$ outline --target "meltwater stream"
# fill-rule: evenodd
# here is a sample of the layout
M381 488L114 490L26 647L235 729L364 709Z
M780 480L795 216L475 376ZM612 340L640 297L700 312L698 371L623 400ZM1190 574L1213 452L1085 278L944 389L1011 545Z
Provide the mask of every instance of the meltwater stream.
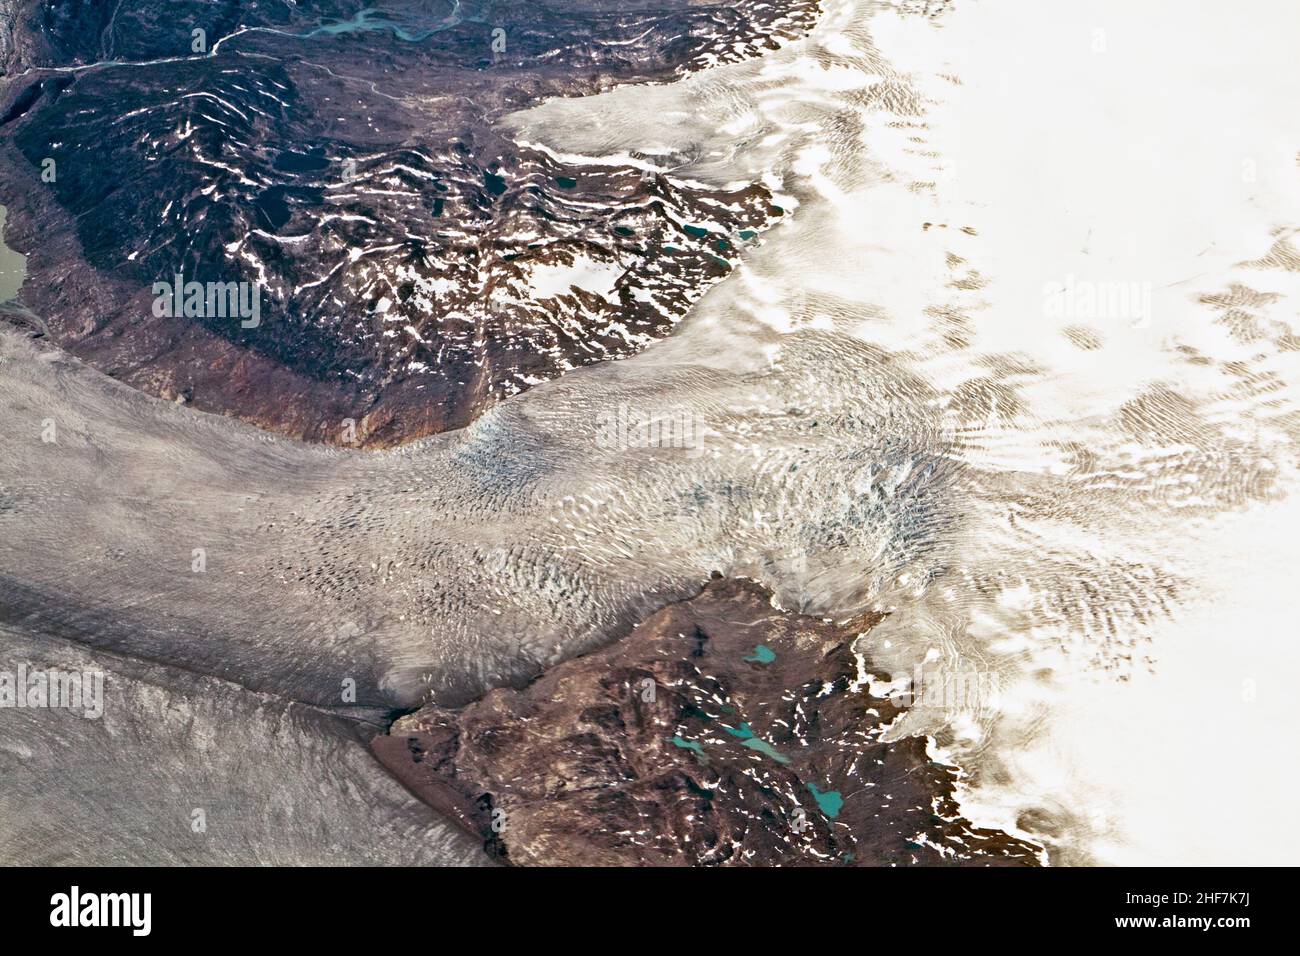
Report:
M925 733L966 775L962 807L971 818L1028 836L1055 862L1235 862L1290 859L1297 845L1269 802L1295 784L1297 706L1285 685L1299 654L1285 629L1300 513L1294 503L1300 202L1294 110L1300 74L1286 45L1298 17L1285 3L1090 5L1080 10L1006 0L950 3L830 1L814 34L756 61L707 71L676 83L553 102L507 119L522 139L568 157L624 157L686 180L770 183L789 216L750 247L743 265L707 295L675 335L628 360L583 369L496 407L468 429L371 456L301 445L149 398L10 333L0 333L0 400L11 420L0 438L0 625L48 655L94 655L124 689L88 752L51 752L37 717L0 724L0 767L12 785L0 799L35 809L51 778L73 772L106 808L79 801L78 833L112 831L112 788L129 786L142 821L166 817L178 833L157 859L208 859L187 833L195 768L224 736L244 743L238 813L251 820L268 792L290 809L355 748L333 724L341 680L355 681L361 717L430 696L453 702L588 648L719 571L768 583L785 606L841 619L873 607L891 616L862 640L894 677L974 675L962 695L925 696L896 733ZM398 797L354 766L355 783L328 785L336 822L298 815L224 845L222 861L294 860L324 831L344 852L361 802L390 837L376 859L405 860L402 836L447 844L420 857L464 858L444 832L426 833ZM210 702L211 720L157 728L153 701L196 695ZM683 424L687 447L642 447L640 427L666 418ZM151 858L147 839L120 852ZM123 737L149 745L113 752Z

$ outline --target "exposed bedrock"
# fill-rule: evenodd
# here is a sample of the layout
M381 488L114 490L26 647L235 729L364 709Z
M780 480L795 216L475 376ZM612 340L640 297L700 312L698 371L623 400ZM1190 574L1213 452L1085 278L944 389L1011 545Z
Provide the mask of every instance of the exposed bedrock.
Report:
M522 689L496 689L460 710L431 705L398 720L389 733L371 742L379 759L421 798L483 839L490 852L512 863L539 865L906 865L1036 865L1038 849L999 831L976 828L962 817L953 797L957 770L931 758L925 738L883 739L902 711L898 702L869 693L870 663L856 656L852 642L880 619L872 615L841 625L778 610L766 589L748 581L716 579L695 598L662 608L614 645L556 666Z
M604 165L567 162L515 143L497 125L497 117L550 97L592 94L621 83L665 81L708 65L754 56L811 26L819 8L814 2L496 3L387 3L367 14L361 2L284 6L103 0L99 3L15 3L0 55L0 201L11 209L5 239L29 258L22 300L58 344L113 377L151 394L239 417L298 438L361 446L388 445L465 425L501 399L581 366L633 354L668 332L705 290L728 273L744 245L785 213L761 181L716 189L655 172L644 155ZM202 293L160 295L156 282Z

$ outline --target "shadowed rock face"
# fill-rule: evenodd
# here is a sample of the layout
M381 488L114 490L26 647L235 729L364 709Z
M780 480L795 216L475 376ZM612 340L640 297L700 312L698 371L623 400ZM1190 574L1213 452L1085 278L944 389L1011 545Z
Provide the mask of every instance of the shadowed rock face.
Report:
M702 66L748 57L812 25L816 2L454 2L323 3L20 2L0 43L0 60L9 78L0 89L0 198L11 210L7 240L30 259L22 299L59 344L109 374L151 393L237 416L297 437L342 443L389 444L467 424L493 402L576 367L632 354L668 332L706 288L728 272L740 246L784 213L763 184L711 190L627 165L572 165L514 142L494 125L498 116L550 97L589 94L620 83L665 80ZM179 275L188 283L247 283L259 298L257 323L208 303L179 316L156 313L156 284Z
M371 744L379 758L415 793L483 838L489 851L516 864L809 865L1035 865L1038 849L998 831L976 828L961 817L952 795L957 770L930 759L924 738L881 739L902 711L894 702L868 693L867 667L850 648L855 637L879 618L837 625L776 610L769 592L752 582L715 580L695 599L663 608L612 647L558 665L522 690L498 689L459 711L430 705L402 719Z

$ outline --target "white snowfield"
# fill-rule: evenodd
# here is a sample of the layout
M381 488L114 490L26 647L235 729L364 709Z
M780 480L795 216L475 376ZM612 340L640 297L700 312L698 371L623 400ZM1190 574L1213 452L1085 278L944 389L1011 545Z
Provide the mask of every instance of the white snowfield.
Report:
M614 629L698 588L714 569L772 585L783 605L840 619L870 607L892 612L862 649L901 676L923 662L996 676L997 707L916 709L895 732L931 734L935 754L964 768L963 812L1038 842L1055 863L1294 863L1298 838L1277 823L1276 797L1296 788L1299 659L1289 579L1296 564L1300 266L1300 65L1292 51L1300 10L1288 2L1077 3L989 0L926 18L916 4L831 0L814 34L751 63L722 66L673 84L552 102L510 119L522 136L566 156L694 156L674 176L717 184L766 178L798 205L667 339L624 361L581 369L498 406L467 429L378 455L302 446L144 396L10 333L0 334L0 625L20 636L3 654L66 652L122 663L131 699L111 696L87 736L150 724L180 692L207 717L143 746L78 737L50 757L63 715L0 716L0 775L0 848L19 861L47 861L48 848L21 842L12 825L73 762L103 802L136 800L142 824L178 811L181 769L150 788L122 767L186 766L198 738L210 732L212 759L236 745L259 756L238 766L247 796L297 802L304 779L353 760L351 740L323 743L344 718L433 696L455 701L593 646ZM705 427L704 455L599 442L601 413L622 407L690 411ZM306 845L242 816L232 860L284 859ZM113 829L113 817L91 806L52 825L66 838ZM532 277L534 290L602 286L609 276L585 270ZM365 819L421 838L389 791ZM311 825L344 833L358 799L317 805ZM165 854L200 861L208 851L165 829ZM359 710L339 702L344 680L356 680ZM462 850L443 834L437 854L451 862Z

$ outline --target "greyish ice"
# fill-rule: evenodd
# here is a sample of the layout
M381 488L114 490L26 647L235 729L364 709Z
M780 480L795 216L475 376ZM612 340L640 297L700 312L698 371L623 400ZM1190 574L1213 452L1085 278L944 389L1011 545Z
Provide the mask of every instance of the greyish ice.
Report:
M250 864L1014 866L1295 863L1300 842L1276 802L1297 787L1300 645L1294 634L1300 466L1300 8L1282 0L1042 3L1031 0L632 0L628 2L0 0L0 864Z

